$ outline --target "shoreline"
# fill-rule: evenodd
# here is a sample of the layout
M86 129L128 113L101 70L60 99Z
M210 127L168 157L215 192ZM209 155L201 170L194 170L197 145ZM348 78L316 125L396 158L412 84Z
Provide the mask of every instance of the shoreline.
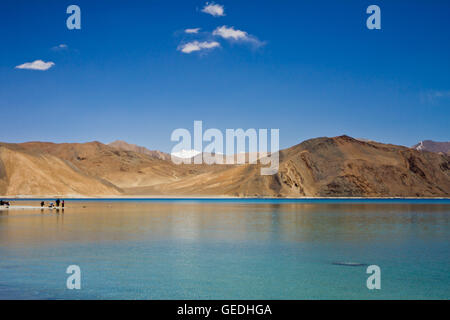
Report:
M352 197L348 196L338 197L263 197L265 196L257 197L247 197L225 196L209 196L187 195L180 196L166 195L156 195L134 196L91 196L57 195L47 195L25 196L4 196L0 195L0 199L13 201L24 200L58 199L77 200L322 200L320 199L327 200L404 200L450 200L450 197L400 197L394 196L372 197Z

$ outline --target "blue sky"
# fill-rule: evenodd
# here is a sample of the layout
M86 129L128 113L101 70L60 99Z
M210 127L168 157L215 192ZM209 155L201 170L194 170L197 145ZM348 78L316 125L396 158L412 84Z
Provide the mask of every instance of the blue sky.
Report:
M288 147L309 138L344 134L408 146L425 139L449 141L450 94L450 1L258 1L227 0L215 2L224 8L224 16L216 16L203 12L206 1L97 1L1 1L0 5L0 107L2 118L0 141L19 142L34 140L60 142L82 142L96 140L107 143L117 139L169 152L175 143L170 141L171 132L178 127L192 130L194 120L202 120L204 128L280 128L280 148ZM381 8L381 30L367 30L365 9L373 3ZM76 3L81 9L81 30L68 30L66 26L66 7ZM14 67L37 60L55 63L46 71L19 69ZM194 43L198 45L216 43L208 48L188 53L182 52L183 44ZM219 31L223 25L228 33L237 36L236 30L242 31L238 40L223 37ZM188 28L201 28L198 33L185 33ZM58 48L62 43L68 47Z

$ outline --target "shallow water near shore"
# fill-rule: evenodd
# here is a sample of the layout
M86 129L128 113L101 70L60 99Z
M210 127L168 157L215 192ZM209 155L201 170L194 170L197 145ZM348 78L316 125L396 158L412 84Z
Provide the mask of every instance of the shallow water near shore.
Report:
M0 209L0 299L450 299L450 200L285 200L263 199L233 200L167 199L67 200L65 210L33 209L12 210ZM81 269L81 290L66 289L66 267L77 264ZM368 265L378 265L381 269L381 290L369 290L366 286L367 275L366 270ZM37 200L13 201L13 205L37 206Z

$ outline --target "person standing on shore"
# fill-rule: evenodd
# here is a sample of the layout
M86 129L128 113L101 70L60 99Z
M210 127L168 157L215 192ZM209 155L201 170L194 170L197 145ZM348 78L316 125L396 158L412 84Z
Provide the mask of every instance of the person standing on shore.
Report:
M44 207L45 203L44 201L41 201L40 206L41 204L41 208Z
M64 208L65 203L63 199L62 202L62 208Z
M59 207L60 205L60 199L58 199L54 202L56 203L56 207Z

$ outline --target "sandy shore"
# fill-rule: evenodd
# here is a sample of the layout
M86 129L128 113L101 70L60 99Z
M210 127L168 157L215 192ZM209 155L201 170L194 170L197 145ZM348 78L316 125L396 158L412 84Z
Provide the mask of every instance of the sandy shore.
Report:
M96 199L103 200L108 199L117 200L124 199L122 200L131 199L183 199L203 199L207 200L222 199L242 199L255 200L262 199L281 200L285 199L290 200L305 200L328 199L375 199L416 199L445 200L450 199L450 197L248 197L222 196L210 196L188 195L147 195L131 196L127 195L121 196L114 195L108 196L93 196L71 195L24 195L16 196L6 195L4 196L0 195L0 199L11 200L24 200L47 199Z

